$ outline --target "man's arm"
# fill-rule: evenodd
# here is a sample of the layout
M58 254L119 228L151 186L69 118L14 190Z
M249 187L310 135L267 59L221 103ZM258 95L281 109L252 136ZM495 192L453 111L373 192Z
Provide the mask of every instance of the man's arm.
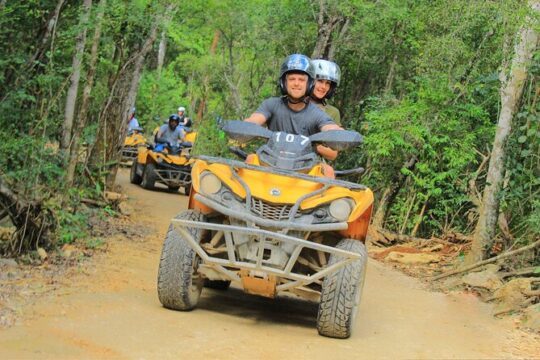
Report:
M325 125L320 128L322 130L320 131L337 130L344 130L341 126L334 124L328 124L326 125Z
M160 128L156 134L155 137L155 142L158 143L167 143L167 141L166 140L162 138L164 134L164 130L163 130Z
M263 114L256 112L252 114L247 118L243 120L245 121L257 124L261 126L265 124L267 119L266 118Z
M317 145L317 152L326 159L329 160L334 160L336 159L338 155L338 151L332 149L328 147L326 147L322 145ZM328 124L321 127L321 131L336 130L344 130L343 128L335 124Z

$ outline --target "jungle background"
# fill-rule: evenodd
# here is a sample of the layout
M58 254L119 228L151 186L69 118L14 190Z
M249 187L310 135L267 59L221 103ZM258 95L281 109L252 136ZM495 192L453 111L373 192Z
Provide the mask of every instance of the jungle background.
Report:
M32 0L18 1L0 0L0 216L16 230L0 243L3 256L19 256L81 240L92 241L89 200L98 205L100 216L114 216L116 209L106 201L105 192L113 189L129 113L134 105L138 120L148 133L183 105L199 133L196 150L223 156L226 142L216 124L216 118L241 119L250 115L264 98L277 95L278 67L287 54L296 53L336 61L342 69L342 80L333 102L341 111L343 126L363 134L364 145L341 155L334 165L340 169L364 166L367 172L349 181L362 182L375 191L372 241L381 245L394 245L402 239L436 239L460 245L452 263L461 266L526 248L502 264L504 271L536 277L540 270L540 103L540 55L537 50L538 1L393 0L211 1ZM527 305L539 301L533 280Z

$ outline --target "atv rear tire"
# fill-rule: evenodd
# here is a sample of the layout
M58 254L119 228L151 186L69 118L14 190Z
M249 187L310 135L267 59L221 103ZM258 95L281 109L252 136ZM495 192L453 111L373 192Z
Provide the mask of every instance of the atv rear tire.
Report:
M351 334L354 324L363 288L366 268L368 256L365 245L360 241L351 239L343 239L337 244L336 248L356 253L360 255L360 259L348 264L325 278L323 282L317 320L317 328L320 335L336 338L348 338ZM336 255L331 255L329 261L328 266L330 266L342 258Z
M217 290L226 290L230 287L231 281L223 280L213 280L205 279L204 286L205 287Z
M145 167L143 172L141 186L146 189L152 190L154 187L156 179L155 168L156 168L155 164L151 163L148 163Z
M168 186L169 191L172 192L178 192L178 191L180 188L180 186Z
M196 307L201 293L204 282L204 278L196 272L200 259L199 257L180 233L170 224L163 247L158 272L158 296L160 301L164 307L175 310L188 311ZM187 210L176 216L176 219L182 219L194 221L205 221L204 215L195 210ZM203 235L203 230L195 228L188 228L189 233L194 237L195 241L200 242Z
M137 172L139 165L135 158L135 160L132 163L130 173L130 182L133 184L140 185L142 181L142 176L138 174L137 173Z

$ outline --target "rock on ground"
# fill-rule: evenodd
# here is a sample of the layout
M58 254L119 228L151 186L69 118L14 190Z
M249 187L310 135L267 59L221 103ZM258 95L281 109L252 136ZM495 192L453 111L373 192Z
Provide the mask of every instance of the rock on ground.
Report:
M474 287L477 287L487 289L491 291L494 291L502 286L502 282L500 278L497 274L499 267L495 265L486 265L486 269L483 271L470 273L464 276L463 276L462 280L464 284Z
M524 313L523 325L526 327L534 330L540 332L540 303L539 303L532 305L527 308Z
M420 253L404 253L393 251L386 256L386 260L400 263L405 264L426 264L439 262L441 260L441 256L436 254Z

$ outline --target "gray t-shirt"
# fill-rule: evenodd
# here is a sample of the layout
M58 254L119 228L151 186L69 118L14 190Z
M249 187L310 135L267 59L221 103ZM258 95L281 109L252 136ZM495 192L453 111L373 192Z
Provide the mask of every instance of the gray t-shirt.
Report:
M178 146L179 144L179 139L182 139L184 135L182 130L180 126L177 126L175 130L173 131L169 128L168 124L165 124L160 127L158 134L158 140L161 142L167 142L174 146Z
M264 115L267 120L266 125L272 131L281 131L293 134L308 136L320 132L322 127L329 124L336 124L329 116L315 105L310 102L305 108L299 111L295 111L289 108L283 98L277 97L272 97L264 101L255 112Z

